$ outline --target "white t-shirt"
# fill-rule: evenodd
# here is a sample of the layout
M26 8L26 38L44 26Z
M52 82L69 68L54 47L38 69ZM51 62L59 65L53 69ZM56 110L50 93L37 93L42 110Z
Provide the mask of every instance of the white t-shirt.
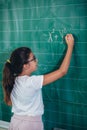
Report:
M43 82L43 75L39 76L29 76L25 75L27 76L22 76L16 77L15 82L11 95L12 107L12 111L14 114L21 115L26 115L33 116L42 115L44 111L43 108L42 92L41 90Z

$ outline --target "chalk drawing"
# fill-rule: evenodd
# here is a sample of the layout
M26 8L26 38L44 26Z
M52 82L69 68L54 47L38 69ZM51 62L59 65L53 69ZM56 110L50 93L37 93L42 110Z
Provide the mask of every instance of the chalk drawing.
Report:
M52 35L53 34L49 32L49 37L48 42L53 42Z
M54 36L56 41L58 40L58 35L56 35Z
M54 42L58 40L58 36L57 31L56 33L54 27L50 33L49 31L49 35L48 42Z

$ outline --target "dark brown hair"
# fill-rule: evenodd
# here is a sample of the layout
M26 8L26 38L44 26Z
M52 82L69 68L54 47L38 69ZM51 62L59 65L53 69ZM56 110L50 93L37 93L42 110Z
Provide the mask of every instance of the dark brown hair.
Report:
M22 47L18 48L12 52L12 53L9 60L8 59L4 66L3 73L3 82L2 80L3 84L4 95L4 99L7 105L8 103L9 105L10 100L11 102L10 97L11 91L12 91L15 80L15 76L16 77L22 72L23 66L23 65L28 63L28 61L31 51L31 49L26 47Z

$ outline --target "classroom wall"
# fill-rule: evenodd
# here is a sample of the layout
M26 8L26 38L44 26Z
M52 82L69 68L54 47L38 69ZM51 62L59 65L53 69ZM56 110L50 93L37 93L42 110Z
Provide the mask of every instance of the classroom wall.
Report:
M55 82L48 85L42 89L43 94L44 106L45 111L43 117L44 124L45 126L45 130L52 130L54 127L69 130L87 130L87 0L0 0L0 120L9 121L12 114L11 112L11 108L6 105L3 100L2 83L2 74L3 66L7 59L9 59L10 54L16 47L26 46L31 48L38 59L38 69L34 74L44 74L52 71L59 67L64 56L66 50L66 46L64 40L64 36L68 33L72 33L75 38L75 44L73 52L69 69L67 75L60 79Z

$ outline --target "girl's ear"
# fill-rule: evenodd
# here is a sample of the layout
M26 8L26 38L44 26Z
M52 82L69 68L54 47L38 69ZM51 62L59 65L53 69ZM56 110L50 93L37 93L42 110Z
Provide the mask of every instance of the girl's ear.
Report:
M24 70L29 69L30 64L29 66L29 64L24 64L23 67Z

